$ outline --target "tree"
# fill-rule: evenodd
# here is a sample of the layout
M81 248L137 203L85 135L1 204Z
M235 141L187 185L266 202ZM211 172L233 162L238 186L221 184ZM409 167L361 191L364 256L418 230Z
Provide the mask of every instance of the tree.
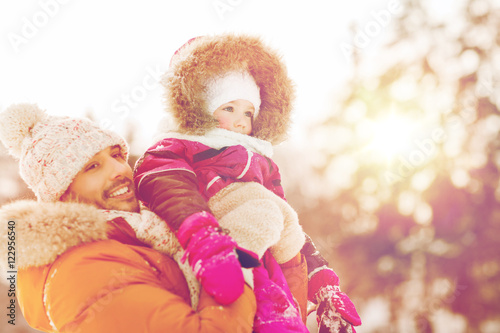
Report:
M431 2L408 1L399 17L395 18L391 31L378 38L388 38L372 58L362 50L354 48L351 60L354 73L331 115L311 128L309 143L314 146L306 160L310 160L307 185L290 177L288 196L291 203L298 209L302 223L335 269L340 272L342 286L362 309L370 300L383 299L389 304L390 316L383 326L365 325L373 332L472 332L500 330L500 266L498 259L500 244L500 60L500 7L489 1L467 0L453 5L457 14L447 18L436 14Z

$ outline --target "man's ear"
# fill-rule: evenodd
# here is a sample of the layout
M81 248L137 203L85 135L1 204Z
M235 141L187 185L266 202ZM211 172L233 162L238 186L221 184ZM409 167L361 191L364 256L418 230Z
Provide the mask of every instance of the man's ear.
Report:
M68 199L69 193L67 189L59 198L58 201L64 202L68 202L69 201Z
M58 201L65 202L78 202L78 196L68 188L61 196Z

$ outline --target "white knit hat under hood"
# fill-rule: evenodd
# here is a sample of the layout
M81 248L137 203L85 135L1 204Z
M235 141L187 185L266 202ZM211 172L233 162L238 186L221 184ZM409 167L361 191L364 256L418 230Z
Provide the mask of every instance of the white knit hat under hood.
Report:
M260 90L252 76L246 72L229 72L229 73L211 80L207 85L206 92L206 97L208 112L212 115L217 108L226 103L240 99L246 100L252 103L255 109L254 118L258 115L261 102L260 95Z

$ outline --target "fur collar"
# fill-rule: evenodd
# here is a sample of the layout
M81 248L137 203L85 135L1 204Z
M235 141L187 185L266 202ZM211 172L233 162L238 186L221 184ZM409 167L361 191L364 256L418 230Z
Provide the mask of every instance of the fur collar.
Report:
M219 149L229 146L241 145L251 151L265 156L271 158L273 154L273 146L268 142L255 137L219 128L216 128L209 131L204 135L192 135L173 131L159 134L156 141L167 138L172 138L199 142L212 148Z
M4 232L0 232L0 242L6 246L0 246L0 256L6 260L0 260L1 265L6 265L7 252L8 234L7 230L15 232L15 248L16 268L25 268L33 266L41 266L52 263L58 256L72 247L98 240L107 239L107 221L97 208L86 204L57 202L51 203L45 203L28 200L21 200L2 206L0 210L0 223ZM8 270L2 266L3 271ZM12 230L7 228L13 226Z
M137 213L109 210L102 210L90 205L78 203L67 203L61 202L45 203L28 200L22 200L5 205L0 208L0 226L5 232L0 233L0 242L6 246L0 246L0 256L6 260L0 260L0 268L4 272L31 267L43 266L54 262L58 256L75 246L95 241L108 239L108 233L113 227L106 222L119 217L124 218L136 233L137 238L157 250L173 258L178 264L185 277L189 287L192 307L196 310L198 302L200 286L194 274L187 261L180 260L184 253L175 236L161 219L155 214L145 209L141 209L141 213ZM15 255L16 261L14 270L8 266L8 241L15 241ZM9 231L15 232L15 240L9 240L9 236ZM15 225L8 222L14 221ZM7 228L12 225L12 230Z
M286 67L279 54L267 45L259 38L247 35L225 34L198 37L183 45L172 57L169 69L162 78L161 83L165 88L166 109L176 122L180 132L187 134L201 135L218 126L217 121L206 111L207 107L205 98L207 81L230 71L247 71L252 75L260 89L261 104L259 114L253 125L253 137L268 141L275 145L285 140L290 123L294 97L294 86L288 75Z

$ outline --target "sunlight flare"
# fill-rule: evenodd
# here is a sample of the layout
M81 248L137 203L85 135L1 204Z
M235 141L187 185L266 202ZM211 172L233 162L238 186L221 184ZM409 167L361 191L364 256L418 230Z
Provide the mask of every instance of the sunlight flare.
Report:
M381 156L384 160L389 161L409 148L411 144L412 133L416 123L410 120L410 119L394 115L387 116L388 117L373 121L370 126L372 134L368 149L376 154Z

